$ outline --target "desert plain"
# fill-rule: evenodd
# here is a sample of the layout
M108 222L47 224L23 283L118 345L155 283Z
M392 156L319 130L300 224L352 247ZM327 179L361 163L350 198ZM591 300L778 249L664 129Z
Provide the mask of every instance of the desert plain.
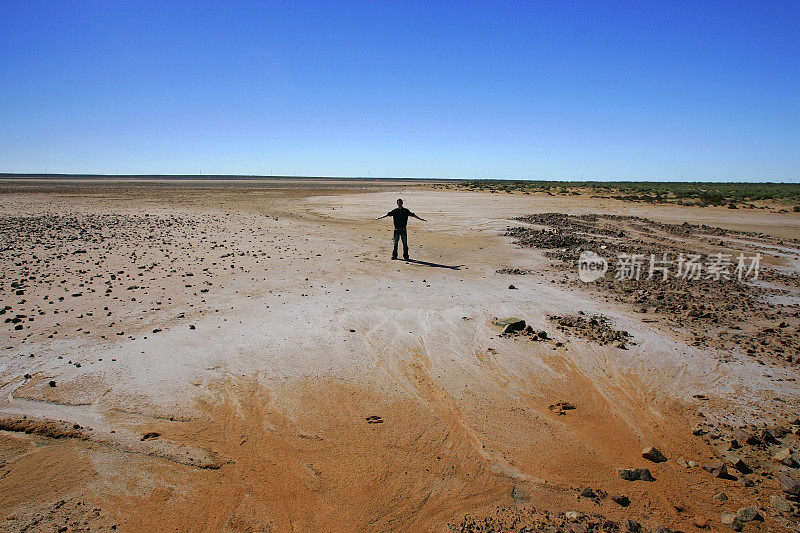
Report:
M768 201L735 208L633 202L576 191L563 194L495 193L432 182L317 180L38 180L0 180L0 531L634 531L796 531L800 522L800 386L800 214ZM613 279L615 254L760 254L759 279L648 280L645 262L642 279ZM391 260L391 219L372 220L393 208L397 198L428 222L409 221L410 262ZM597 282L580 282L574 259L584 248L608 257L609 273ZM493 318L523 319L525 328L501 328Z

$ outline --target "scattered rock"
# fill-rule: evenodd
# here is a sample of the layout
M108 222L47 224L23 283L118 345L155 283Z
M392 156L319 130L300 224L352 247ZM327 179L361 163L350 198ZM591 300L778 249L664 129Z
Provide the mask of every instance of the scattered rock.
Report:
M791 512L792 508L792 505L778 494L773 494L770 498L770 504L773 509L780 512Z
M642 527L641 524L635 521L628 519L627 519L625 523L627 531L631 533L638 533L642 531Z
M550 315L549 320L557 322L559 329L565 332L579 336L596 342L603 345L618 343L624 344L629 342L631 335L626 331L612 329L608 318L600 315L596 315L588 317L578 316L562 316Z
M667 458L661 451L654 447L649 447L642 450L642 457L656 463L666 462Z
M626 507L630 505L630 500L627 496L623 495L613 495L610 497L612 501L623 507Z
M749 474L753 472L749 465L747 465L740 457L733 463L733 467L738 471L743 474Z
M629 481L636 481L638 480L651 482L655 481L655 480L648 468L632 468L630 469L620 469L618 473L620 478Z
M777 429L764 429L759 436L762 442L770 444L780 444L780 439L784 436L783 432Z
M744 507L738 509L736 515L736 519L741 522L744 523L755 521L763 521L763 517L759 513L757 509L753 507Z
M522 502L530 500L530 495L525 489L518 485L514 485L512 489L512 499L516 502Z
M786 493L795 496L800 497L800 481L791 478L787 476L777 475L780 484L781 490Z
M558 415L565 415L567 411L576 409L575 405L569 402L564 401L554 404L550 405L549 409L554 412Z
M156 432L148 432L143 435L140 439L142 441L152 439L154 439L160 436L160 433Z
M534 271L530 269L508 268L502 268L494 271L499 274L523 275L528 275L534 273Z
M516 331L520 331L524 329L526 325L524 320L513 317L509 317L505 318L495 318L490 322L494 325L503 327L503 333L508 333Z
M788 448L780 448L772 457L772 459L777 462L779 462L787 466L792 467L796 464L792 456L792 450Z
M759 439L753 435L747 432L742 429L736 429L733 433L734 439L739 443L750 445L757 445L761 443Z
M728 513L721 513L721 523L731 529L735 531L741 531L743 527L742 523L738 521L736 516L732 514Z
M726 465L720 461L716 461L711 463L705 464L702 468L710 473L717 478L728 479L732 477L728 471Z

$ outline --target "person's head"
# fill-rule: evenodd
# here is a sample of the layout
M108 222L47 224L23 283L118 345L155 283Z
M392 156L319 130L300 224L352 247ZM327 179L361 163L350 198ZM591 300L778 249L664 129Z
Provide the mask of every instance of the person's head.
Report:
M403 205L403 200L401 199L397 199L397 203L398 207L402 207Z

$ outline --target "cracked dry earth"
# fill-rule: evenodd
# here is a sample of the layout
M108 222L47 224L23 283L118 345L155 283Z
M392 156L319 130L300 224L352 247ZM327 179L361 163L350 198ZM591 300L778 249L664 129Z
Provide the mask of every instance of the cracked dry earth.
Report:
M790 283L800 260L798 215L636 205L584 197L554 198L447 191L400 183L252 182L246 183L88 182L3 182L0 186L0 329L0 531L618 531L790 530L797 527L797 423L799 399L796 357L797 306ZM656 299L658 288L581 285L565 254L515 244L504 233L515 217L551 212L575 215L611 213L639 218L603 221L632 236L630 224L670 233L686 246L709 238L658 226L686 222L724 229L715 239L751 240L759 232L767 266L778 269L762 292L741 287L752 313L687 316L675 292ZM370 219L389 210L398 196L430 223L411 222L411 263L390 261L390 227ZM501 334L492 318L519 316L538 334ZM655 445L667 461L646 459L641 450ZM619 470L647 468L650 475L635 481ZM584 228L572 227L571 247L585 241ZM614 245L639 243L634 238L614 237ZM706 301L730 303L707 291Z

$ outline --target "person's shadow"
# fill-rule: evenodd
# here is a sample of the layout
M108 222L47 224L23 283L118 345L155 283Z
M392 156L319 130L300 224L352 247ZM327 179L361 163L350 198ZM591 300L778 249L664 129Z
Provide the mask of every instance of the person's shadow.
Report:
M462 265L446 265L423 261L412 259L408 259L404 262L417 264L425 266L441 268L445 268L455 270L460 270Z

